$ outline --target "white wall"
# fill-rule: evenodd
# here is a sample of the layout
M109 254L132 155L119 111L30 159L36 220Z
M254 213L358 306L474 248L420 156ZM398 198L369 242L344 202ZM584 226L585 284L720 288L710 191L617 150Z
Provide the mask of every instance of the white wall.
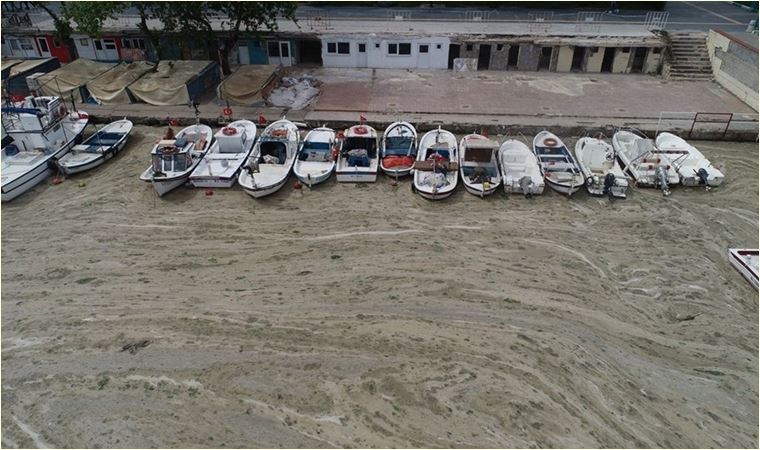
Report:
M31 58L35 58L40 56L37 50L36 44L34 41L33 37L25 36L22 37L18 36L4 36L5 43L2 48L3 56L10 57ZM17 48L13 48L12 42L14 42Z
M321 36L322 46L322 58L324 67L357 67L380 68L414 68L447 69L448 65L449 38L443 37L417 37L397 38L374 36L361 37L351 36L333 36ZM411 55L388 55L388 43L411 43ZM328 53L328 45L332 42L348 42L350 54L340 54ZM359 43L366 43L366 54L362 56L359 52ZM428 54L419 54L419 45L428 45ZM366 55L366 64L363 63L363 59Z

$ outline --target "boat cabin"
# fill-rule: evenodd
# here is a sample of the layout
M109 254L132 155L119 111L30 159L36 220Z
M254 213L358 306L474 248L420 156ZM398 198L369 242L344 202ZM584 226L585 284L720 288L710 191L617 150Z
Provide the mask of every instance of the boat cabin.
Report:
M216 142L218 143L219 153L242 153L245 142L247 139L247 133L244 126L240 126L236 127L225 127L218 131L215 135Z
M325 142L305 141L301 152L299 155L299 160L304 161L327 162L331 160L331 143Z
M496 159L496 154L499 147L498 143L489 139L484 138L482 139L474 139L466 140L462 155L463 161L463 174L468 177L476 173L482 174L484 172L490 177L497 177L499 174Z
M43 132L56 125L67 115L67 111L60 98L49 96L41 97L27 96L21 105L15 105L2 108L3 118L2 124L4 129L7 133L34 132Z
M178 145L178 140L161 140L154 149L152 159L153 171L157 173L178 172L183 172L192 166L192 159L188 151L193 143L189 143L183 146Z

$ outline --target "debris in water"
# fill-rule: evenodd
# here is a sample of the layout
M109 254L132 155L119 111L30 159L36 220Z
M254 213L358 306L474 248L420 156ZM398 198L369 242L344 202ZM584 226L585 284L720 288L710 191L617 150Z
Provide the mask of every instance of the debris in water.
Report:
M139 341L124 345L121 350L121 352L129 350L130 354L134 354L141 348L147 347L150 343L150 341L148 340L141 340L143 341Z
M268 98L268 102L273 106L280 107L286 107L295 110L299 110L309 106L312 101L319 93L318 86L322 83L310 76L304 76L299 78L287 77L282 78L278 87L271 92Z

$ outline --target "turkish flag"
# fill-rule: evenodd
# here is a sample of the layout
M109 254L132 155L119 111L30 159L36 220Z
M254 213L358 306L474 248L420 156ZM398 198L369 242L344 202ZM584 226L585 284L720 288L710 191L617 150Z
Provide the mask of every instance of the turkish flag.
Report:
M267 123L267 120L264 116L260 115L259 114L258 120L260 125L263 125Z
M360 122L366 122L367 120L367 119L364 115L360 115Z

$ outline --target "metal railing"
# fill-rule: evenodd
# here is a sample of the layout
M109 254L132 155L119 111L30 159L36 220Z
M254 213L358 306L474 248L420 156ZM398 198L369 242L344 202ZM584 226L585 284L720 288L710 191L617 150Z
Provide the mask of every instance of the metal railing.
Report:
M487 22L491 21L492 11L483 10L481 11L465 11L464 16L464 20L467 21L483 22Z
M584 32L599 32L601 25L600 23L603 19L603 12L578 12L576 19L576 30Z
M646 14L645 20L645 24L648 30L652 31L659 30L664 30L667 24L669 16L669 12L665 11L651 11Z
M412 11L408 10L387 10L386 13L386 17L388 20L397 21L411 20L412 16Z

